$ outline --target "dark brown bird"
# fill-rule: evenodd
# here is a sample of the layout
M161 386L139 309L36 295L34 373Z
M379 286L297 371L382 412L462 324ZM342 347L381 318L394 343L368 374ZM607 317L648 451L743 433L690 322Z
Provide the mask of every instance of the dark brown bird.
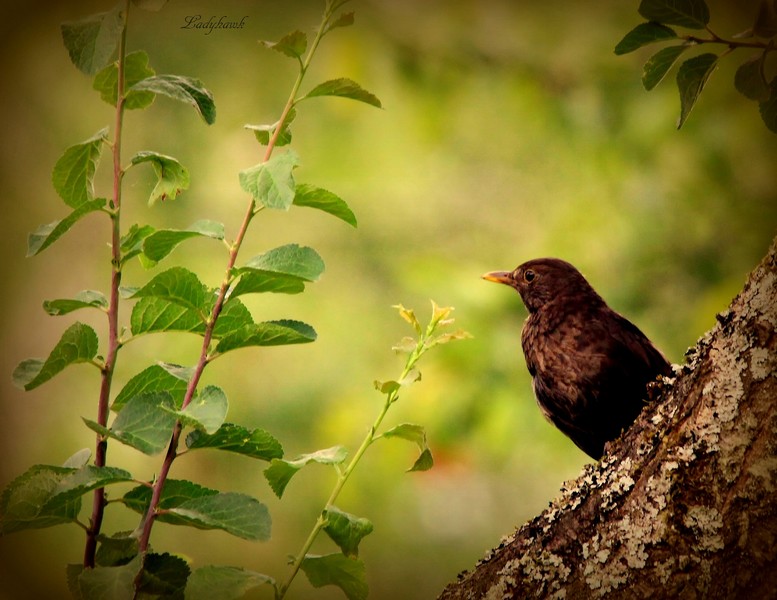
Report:
M524 263L511 272L493 272L482 275L485 280L506 284L518 291L529 313L521 334L522 347L538 404L546 417L588 455L596 459L602 456L605 443L614 439L634 422L647 398L646 385L660 375L670 375L671 367L662 354L636 326L609 307L574 266L560 259L542 258Z

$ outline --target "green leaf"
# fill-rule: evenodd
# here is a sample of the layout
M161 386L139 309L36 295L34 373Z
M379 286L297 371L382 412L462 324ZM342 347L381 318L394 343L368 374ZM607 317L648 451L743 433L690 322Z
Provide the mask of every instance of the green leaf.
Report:
M99 434L111 437L148 455L157 454L167 447L169 441L177 419L170 411L173 405L171 396L167 391L144 393L129 399L121 408L109 429L85 418L83 420L88 427Z
M91 450L88 448L83 448L72 455L64 462L62 466L68 468L80 468L85 466L91 457Z
M381 101L371 93L363 89L359 84L352 80L347 78L337 78L339 79L329 80L316 86L299 100L315 97L326 96L335 96L348 98L369 104L378 108L382 108Z
M56 512L69 506L77 499L88 492L111 484L132 481L133 477L128 471L113 467L100 467L89 465L84 466L61 478L56 487L52 491L51 496L47 501L44 509L49 512Z
M718 56L711 53L706 53L687 60L680 66L677 76L677 84L680 92L681 106L681 114L677 124L678 129L684 124L705 85L717 65Z
M268 321L242 327L231 332L224 336L216 347L216 354L222 354L240 348L252 346L268 346L287 345L313 342L316 338L316 332L309 324L292 320L279 320L277 321Z
M142 249L146 257L155 262L159 261L166 257L174 248L187 239L198 237L205 237L223 241L225 236L223 223L207 220L199 220L194 223L184 230L165 229L155 231L144 239Z
M193 499L217 495L218 491L201 486L190 481L171 479L167 479L159 503L160 512L157 516L157 520L176 525L188 525L187 521L167 511ZM140 485L127 492L121 499L126 507L142 515L147 514L153 493L150 486Z
M135 256L142 253L142 245L145 238L154 233L155 229L149 225L140 226L137 224L133 224L128 232L120 239L120 247L122 255L122 264Z
M342 446L336 446L330 448L302 455L296 459L289 461L281 459L273 459L269 467L264 470L264 475L276 495L281 498L287 485L291 479L298 471L311 462L322 464L337 465L343 463L347 457L347 450Z
M740 65L735 74L735 88L742 94L749 99L763 102L769 99L769 87L765 77L764 70L765 59L767 53L765 52L753 57Z
M147 91L166 96L175 100L190 104L194 107L209 126L215 122L216 112L212 94L203 85L198 79L174 75L156 75L147 78L133 85L128 91Z
M234 270L241 278L229 294L232 299L242 294L267 292L284 293L298 293L304 290L304 283L317 281L325 269L323 261L316 251L308 247L302 247L296 244L289 244L272 250L252 258L244 267Z
M256 499L246 495L237 493L219 493L189 500L168 511L183 520L187 525L202 529L219 529L243 539L265 541L270 538L271 520L267 507Z
M238 425L225 422L214 434L208 434L198 430L193 431L186 437L186 447L191 450L207 448L218 449L244 455L253 458L269 461L276 458L282 458L283 450L279 441L266 431L258 428L250 430Z
M670 39L674 39L678 37L675 31L670 28L655 22L646 22L638 25L624 36L624 37L616 46L614 50L616 55L621 55L629 53L643 46L653 43Z
M425 428L417 424L403 423L383 433L380 437L389 438L398 438L407 440L416 444L422 452L414 464L408 471L425 471L431 469L433 465L433 458L427 443Z
M117 532L110 536L100 534L98 537L100 543L95 556L95 563L101 566L119 566L125 564L134 558L138 554L139 550L138 537L132 535L132 532Z
M99 198L94 200L84 202L64 219L39 226L36 230L28 236L28 242L27 257L31 257L40 253L57 240L73 226L78 221L89 213L100 210L106 205L107 201L103 198Z
M228 409L228 401L226 395L222 389L216 386L211 385L204 388L194 396L192 400L184 409L171 411L175 416L185 424L203 430L210 435L217 432L223 423Z
M671 46L663 48L653 55L644 65L642 80L644 88L649 91L653 89L665 76L682 53L690 47L684 43L683 45Z
M62 23L61 30L63 41L73 63L77 68L88 75L92 75L107 65L115 55L125 22L125 17L119 3L115 8L110 11L89 16L77 21Z
M108 308L108 300L100 291L85 290L80 292L72 299L60 299L45 301L43 304L44 311L53 316L60 316L84 308Z
M260 573L236 567L208 565L195 570L188 579L185 594L185 600L239 600L248 592L258 587L268 584L275 586L274 579Z
M154 70L149 67L149 56L142 50L127 54L125 58L124 73L125 89L130 87L142 80L155 74ZM93 83L93 88L100 93L101 99L115 107L117 102L118 68L118 61L114 61L96 74ZM155 97L153 93L149 92L132 91L125 93L124 109L141 109L147 107L153 102Z
M46 465L35 465L9 483L0 496L0 535L28 529L44 528L75 521L81 506L80 497L73 498L70 502L48 505L48 501L52 498L61 481L77 470L76 469Z
M676 25L694 29L703 29L709 22L709 10L704 0L642 0L638 10L640 15L648 20L669 25Z
M321 188L316 187L308 184L297 184L293 204L297 206L308 207L314 208L330 214L338 218L355 227L357 226L357 221L354 214L346 203L339 197L333 193Z
M340 27L345 27L353 25L354 21L354 12L347 12L349 13L344 13L338 16L338 18L332 21L328 26L324 32L325 34L334 29Z
M306 555L302 562L301 567L312 586L317 588L329 585L334 585L340 588L349 600L366 600L369 590L366 581L366 570L363 562L357 559L348 558L341 553L321 556L313 555Z
M82 598L98 600L132 600L135 596L134 582L137 575L142 570L142 557L138 555L125 565L113 567L98 566L90 569L82 569L77 579L78 588Z
M769 87L770 95L766 101L759 103L759 108L762 119L767 127L773 132L777 133L777 77L771 80L771 82Z
M269 125L254 125L248 124L244 125L245 128L251 130L259 143L265 146L269 144L271 138L280 123L277 122ZM292 108L289 111L284 121L283 127L275 143L276 147L288 145L292 139L292 134L289 126L296 116L296 110Z
M160 365L152 365L134 376L126 383L115 399L112 405L112 410L119 412L131 398L142 395L147 395L159 392L167 392L170 396L175 407L180 407L187 388L187 381L174 376Z
M367 519L358 517L340 510L336 507L331 505L325 509L324 516L326 523L324 530L329 536L340 548L343 554L349 557L354 557L358 556L358 546L362 539L373 531L373 524Z
M183 558L166 553L161 554L149 553L145 558L138 588L138 598L163 598L173 600L183 600L184 593L191 570Z
M174 158L151 151L142 151L135 154L131 160L131 164L135 165L147 162L151 163L158 180L150 195L148 203L152 207L158 200L175 199L183 190L188 189L190 182L189 171Z
M203 335L205 331L205 325L200 312L171 303L164 299L152 297L143 298L133 307L130 324L133 335L167 331L179 331L195 333ZM226 304L220 314L213 331L213 337L218 339L239 328L253 324L253 320L249 311L239 300L235 299ZM205 311L210 313L212 307L208 306Z
M305 33L297 30L283 36L278 42L260 41L260 43L266 47L281 53L291 58L300 59L307 49L307 37Z
M47 381L70 365L78 363L88 362L95 358L98 348L98 337L92 328L80 322L76 322L65 331L47 359L41 363L38 359L26 360L18 366L13 375L14 383L28 391ZM40 370L36 373L34 360L40 365Z
M90 138L81 143L69 147L57 161L52 172L52 183L58 194L69 207L77 209L92 199L94 195L93 182L95 172L100 156L103 142L107 139L108 128L103 128Z
M188 383L191 379L195 368L185 367L171 363L159 362L158 364L167 372L177 378Z
M292 171L298 164L298 155L289 149L285 154L275 154L267 161L254 166L239 173L239 180L242 189L251 195L255 202L264 207L283 210L288 210L293 202L295 194L295 183Z
M156 275L152 280L143 287L132 294L133 298L153 297L160 298L181 306L199 311L203 317L206 310L206 302L208 298L208 289L202 284L194 273L182 267L173 267Z

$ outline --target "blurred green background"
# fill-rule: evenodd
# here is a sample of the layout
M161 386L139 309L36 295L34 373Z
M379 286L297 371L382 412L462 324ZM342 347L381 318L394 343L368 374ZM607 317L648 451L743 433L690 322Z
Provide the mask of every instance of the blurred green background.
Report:
M739 50L719 67L682 132L673 127L680 108L673 74L650 94L640 86L641 66L652 49L617 58L611 49L639 20L636 1L518 3L509 0L355 1L356 25L326 38L305 86L339 76L352 77L383 100L385 111L337 98L304 103L294 124L294 148L302 160L296 179L332 190L348 201L360 221L356 230L317 211L264 212L253 222L242 259L289 241L314 246L328 264L324 278L300 296L251 296L247 302L257 320L291 317L312 323L320 335L314 345L243 351L212 364L203 380L226 389L232 422L268 429L282 441L288 457L337 444L355 449L382 403L371 382L398 376L402 361L389 348L409 331L390 306L400 302L428 318L430 298L456 308L457 323L475 337L430 353L421 366L423 377L389 413L387 425L408 421L425 424L437 465L427 473L404 474L416 456L412 445L389 441L373 446L339 501L340 508L372 519L376 529L361 545L373 598L430 598L525 520L540 512L587 458L543 420L534 402L518 341L525 312L516 293L479 280L479 274L550 254L576 264L611 305L639 324L674 362L711 326L766 251L777 225L777 138L762 125L756 107L733 90L733 71L748 54ZM29 394L11 387L10 373L22 358L46 355L69 323L80 319L105 332L103 319L87 311L54 319L41 311L42 300L70 296L83 289L107 289L109 277L108 220L92 215L40 256L25 260L26 233L67 213L50 184L51 167L65 149L112 123L112 109L91 90L91 80L73 68L61 43L58 23L111 8L104 1L57 2L5 2L0 27L3 91L0 95L3 282L0 486L35 463L59 464L95 439L79 417L94 418L98 385L95 370L77 365ZM222 221L233 237L247 203L236 173L261 161L262 150L242 125L276 121L296 72L291 61L256 44L298 28L311 33L324 5L320 0L171 2L159 13L131 12L128 47L146 49L157 72L198 76L215 95L217 123L207 128L192 109L163 98L125 117L125 158L144 148L175 156L192 171L192 187L177 200L147 208L151 173L135 169L125 179L124 222L181 228L202 217ZM199 453L176 461L173 474L220 490L249 492L268 504L275 524L269 543L246 542L224 534L158 524L151 541L156 550L184 553L195 566L211 563L237 565L284 578L286 555L296 553L334 482L330 470L313 466L296 476L279 502L260 475L264 465L235 455ZM84 537L78 528L63 526L0 538L0 598L64 598L64 565L81 559ZM184 334L145 337L122 351L114 389L155 360L193 364L200 338ZM226 258L223 248L205 239L181 246L166 263L191 266L212 287L220 283ZM712 28L726 37L747 28L758 2L721 2L711 3ZM112 443L108 462L150 479L162 461ZM181 29L187 15L247 17L245 29L211 33ZM107 511L106 532L134 528L138 516L114 504ZM314 592L300 576L290 597L341 598L336 588ZM133 262L123 283L140 285L153 275ZM98 195L110 193L107 154L97 177ZM313 551L332 552L332 544L322 538ZM269 588L250 596L269 599Z

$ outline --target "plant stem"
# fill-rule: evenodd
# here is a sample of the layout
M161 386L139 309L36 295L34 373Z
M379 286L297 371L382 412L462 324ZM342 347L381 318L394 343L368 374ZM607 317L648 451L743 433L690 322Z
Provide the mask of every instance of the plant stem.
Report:
M129 12L130 0L125 0L124 13L124 24L120 40L118 60L117 97L115 116L114 139L112 144L113 172L113 187L111 220L112 226L111 249L111 281L109 307L107 312L108 324L108 348L102 371L102 377L98 407L97 422L104 427L107 426L112 379L120 346L118 321L119 313L119 290L121 279L120 219L122 170L121 165L121 147L124 107L124 78L127 26ZM83 562L84 567L91 568L95 567L95 557L98 537L100 533L106 504L105 488L99 488L94 491L92 511L89 524L86 530L86 539ZM107 437L97 434L94 464L98 467L106 466L107 444Z

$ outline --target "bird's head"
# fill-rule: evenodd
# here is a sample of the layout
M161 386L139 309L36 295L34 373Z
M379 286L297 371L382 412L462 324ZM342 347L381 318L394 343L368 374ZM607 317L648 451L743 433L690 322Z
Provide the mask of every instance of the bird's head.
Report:
M538 311L544 306L559 299L572 296L576 298L585 298L601 302L601 299L578 270L568 262L554 258L540 258L525 262L512 271L497 271L487 273L481 276L485 280L509 285L518 291L527 310L531 313Z

